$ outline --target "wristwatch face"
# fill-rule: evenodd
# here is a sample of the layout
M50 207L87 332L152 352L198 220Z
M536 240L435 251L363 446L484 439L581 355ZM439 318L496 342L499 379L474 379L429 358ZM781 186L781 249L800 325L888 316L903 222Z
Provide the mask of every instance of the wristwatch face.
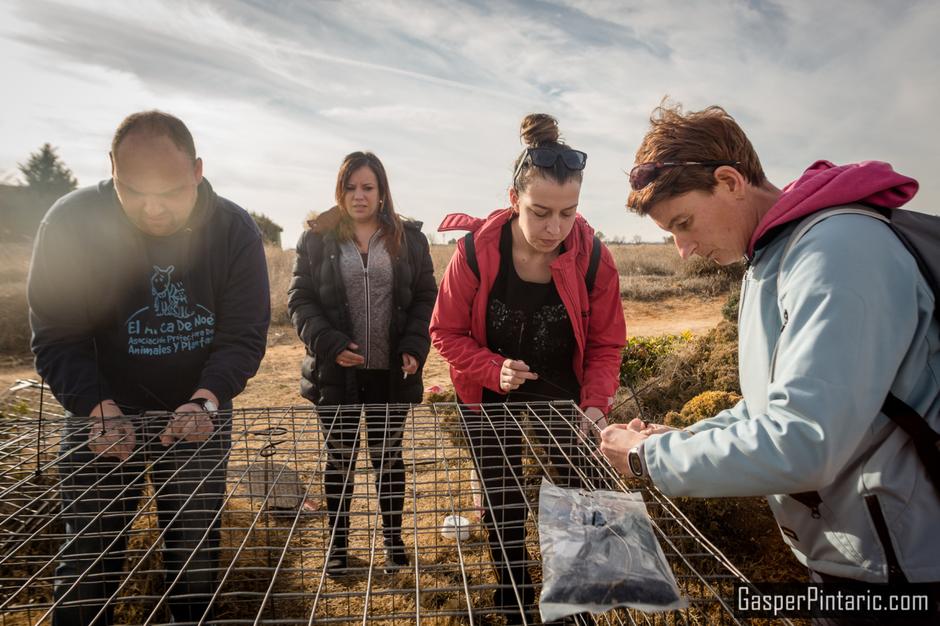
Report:
M212 413L218 411L218 406L211 400L204 398L197 398L190 400L190 402L198 405L207 412Z
M629 451L628 456L628 464L634 476L639 477L643 477L643 471L642 462L639 455L638 449L634 448Z

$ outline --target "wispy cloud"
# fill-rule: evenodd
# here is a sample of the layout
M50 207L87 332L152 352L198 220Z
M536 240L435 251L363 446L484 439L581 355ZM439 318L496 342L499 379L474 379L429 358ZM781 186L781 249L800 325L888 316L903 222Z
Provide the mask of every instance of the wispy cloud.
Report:
M940 4L926 0L904 3L834 1L824 3L720 0L713 2L578 0L550 2L338 2L292 3L240 1L63 3L40 0L7 3L0 30L6 113L0 121L0 172L10 170L45 140L54 143L85 184L107 175L106 148L113 128L129 111L157 107L177 113L191 125L215 188L249 208L265 212L286 228L286 242L297 235L305 211L330 205L336 169L344 153L372 148L387 164L398 204L408 213L435 225L443 212L458 209L481 214L504 203L511 162L518 152L518 120L535 109L555 113L569 142L590 154L581 210L605 233L659 238L653 224L624 213L625 176L652 109L666 93L694 108L721 103L738 118L753 140L773 181L785 183L816 157L836 160L885 159L923 181L919 207L940 206L940 190L935 183L940 51L934 34L940 25Z

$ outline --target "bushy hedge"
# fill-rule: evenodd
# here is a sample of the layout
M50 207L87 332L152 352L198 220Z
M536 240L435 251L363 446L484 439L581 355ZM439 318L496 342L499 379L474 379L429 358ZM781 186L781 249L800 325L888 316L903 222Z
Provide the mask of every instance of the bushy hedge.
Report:
M656 372L657 366L664 357L672 352L679 346L692 340L693 336L690 330L680 334L667 334L649 337L635 337L629 338L624 349L620 370L620 385L627 387L634 387L639 383L653 376Z

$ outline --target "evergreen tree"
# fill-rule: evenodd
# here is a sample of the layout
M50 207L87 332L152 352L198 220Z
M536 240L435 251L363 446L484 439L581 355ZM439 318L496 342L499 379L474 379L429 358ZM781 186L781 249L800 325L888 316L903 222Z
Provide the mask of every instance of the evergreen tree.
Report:
M44 195L59 197L77 188L78 184L70 169L65 166L56 153L56 149L52 147L49 143L45 143L39 151L31 154L26 164L17 164L30 189Z

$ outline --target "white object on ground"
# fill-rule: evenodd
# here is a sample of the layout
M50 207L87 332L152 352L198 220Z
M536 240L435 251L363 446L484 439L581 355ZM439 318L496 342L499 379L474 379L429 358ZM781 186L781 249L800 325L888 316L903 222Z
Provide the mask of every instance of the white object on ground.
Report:
M457 515L449 515L444 518L441 528L441 535L446 538L463 541L469 539L470 535L470 522L467 518Z

